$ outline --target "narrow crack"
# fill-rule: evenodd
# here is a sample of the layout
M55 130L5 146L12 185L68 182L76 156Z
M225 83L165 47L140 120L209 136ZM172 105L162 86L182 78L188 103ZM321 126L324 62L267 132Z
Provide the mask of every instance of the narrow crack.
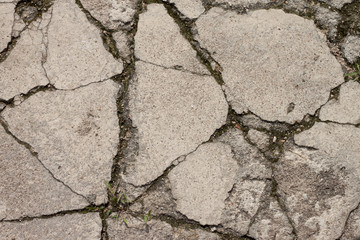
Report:
M68 185L66 184L62 181L54 176L54 174L45 166L43 162L39 159L38 154L30 144L25 142L21 140L17 137L10 131L9 127L4 119L0 116L0 124L4 129L7 134L8 134L15 139L17 143L23 146L29 151L31 155L35 157L44 169L46 169L48 173L52 176L53 179L60 183L68 189L73 193L81 197L86 200L89 204L91 204L89 200L83 195L76 192Z
M335 240L339 240L342 239L343 235L345 234L346 228L348 224L350 218L353 212L354 212L359 209L360 209L360 201L357 206L349 212L349 213L346 219L343 230L342 231L340 236ZM358 240L357 238L356 240Z

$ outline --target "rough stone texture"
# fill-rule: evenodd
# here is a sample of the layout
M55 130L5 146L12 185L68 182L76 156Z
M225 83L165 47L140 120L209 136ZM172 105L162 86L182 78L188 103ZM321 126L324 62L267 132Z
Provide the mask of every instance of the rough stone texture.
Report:
M344 4L350 3L354 0L320 0L320 1L325 3L329 5L338 9L341 9L342 8Z
M198 38L202 46L206 48L219 63L223 69L222 75L225 83L224 87L229 101L236 112L241 113L249 110L264 119L272 121L278 120L292 123L300 120L308 113L312 114L323 104L328 100L330 90L343 82L343 73L341 67L329 50L326 44L324 35L317 31L315 25L310 21L292 14L287 14L280 10L258 10L246 15L238 15L233 12L227 12L218 8L213 8L206 14L201 16L196 22L198 33ZM293 110L289 110L291 105L295 106ZM308 45L304 48L304 41Z
M250 129L247 136L251 142L255 144L259 149L264 150L268 147L269 143L269 137L266 133L262 132L252 129Z
M224 202L235 181L235 175L238 169L238 165L232 156L231 146L221 143L207 143L202 145L193 153L187 156L186 159L177 166L170 172L169 177L172 187L172 192L177 204L176 209L188 217L197 221L204 225L216 225L221 223L221 215L225 206Z
M44 66L47 71L49 79L56 88L63 89L71 89L94 82L102 81L122 72L123 68L122 63L114 59L112 55L105 50L100 34L99 30L87 20L86 16L74 2L74 0L70 1L66 0L59 0L54 2L52 17L48 32L48 53L47 60Z
M205 9L202 4L201 0L168 0L168 2L173 3L174 3L177 9L183 14L187 17L192 19L195 18L199 17L205 10Z
M42 60L46 53L44 44L43 43L43 34L41 29L37 30L37 27L32 24L29 29L25 30L22 34L16 45L4 62L0 63L0 98L3 99L8 100L21 93L26 93L31 89L37 86L49 84L46 74L42 66Z
M342 46L342 49L347 60L351 63L355 62L360 56L360 37L358 36L354 36L350 35L345 38L344 43Z
M125 239L132 240L149 239L153 240L157 239L166 240L220 240L220 237L213 233L207 232L203 230L199 229L187 229L180 227L173 227L168 223L153 219L148 222L148 224L144 223L143 219L134 217L130 215L126 214L121 214L118 218L118 220L112 219L107 220L109 240L116 240ZM127 222L127 227L123 221L124 217Z
M310 8L311 7L308 1L306 0L286 0L284 5L284 9L293 11L297 13L305 14Z
M121 31L120 31L112 34L113 38L114 39L116 43L116 47L119 51L120 56L124 57L124 58L128 57L131 53L130 48L129 41L125 33Z
M316 9L315 16L317 23L324 27L324 28L328 30L328 31L327 35L331 38L333 39L336 37L337 29L337 25L341 19L341 16L336 12L323 7L319 7Z
M15 5L11 3L0 3L0 52L7 47L8 42L10 42L12 29L14 18L14 11Z
M80 0L84 8L89 11L91 15L101 22L106 28L111 29L116 29L119 27L131 22L136 12L137 5L140 0Z
M4 239L15 239L38 240L46 240L81 239L96 240L100 239L102 226L101 225L101 220L98 213L89 213L87 214L72 214L44 219L34 219L29 221L19 222L6 222L0 223L0 227L1 237Z
M196 52L192 48L190 44L180 33L180 29L174 21L168 14L165 8L159 4L151 4L147 6L147 11L141 14L135 39L135 56L141 60L166 67L181 68L190 71L204 74L208 74L206 69L196 58ZM149 46L149 39L151 39L151 43Z
M295 136L295 143L299 145L313 148L318 150L308 150L304 148L295 147L287 150L276 165L274 174L278 185L278 191L288 210L290 218L294 221L295 227L299 239L336 239L340 237L348 215L359 204L360 194L360 163L359 165L360 153L360 130L352 126L339 125L335 124L317 123L310 129Z
M340 94L339 99L334 99L330 100L327 104L322 107L320 113L320 119L324 121L328 120L341 123L345 123L360 124L360 84L354 81L350 81L340 86Z
M221 4L225 4L231 6L235 6L248 7L252 5L259 4L266 4L272 1L270 0L215 0L215 3Z
M76 192L86 196L90 200L100 204L106 202L106 187L103 180L109 180L114 156L116 156L119 132L116 101L119 86L110 80L102 83L97 83L72 91L38 92L14 108L7 108L1 112L2 117L7 121L10 131L21 140L31 145L44 165L53 173L55 177L63 182Z
M266 202L266 207L263 208L256 217L254 221L249 230L249 235L255 239L260 240L276 239L287 240L291 240L295 239L292 227L287 218L280 207L279 203L274 199L272 199Z
M65 210L79 209L88 205L88 202L82 197L73 193L70 189L54 179L51 175L41 164L35 157L31 155L30 151L23 146L17 143L15 139L5 132L5 130L0 125L0 137L2 141L0 143L0 169L1 173L0 178L1 185L0 192L0 219L11 220L26 216L30 217L50 214Z
M133 126L137 128L138 134L137 133L138 152L132 161L128 161L127 173L123 176L126 181L136 186L140 186L150 182L162 174L165 169L170 166L172 161L195 150L198 145L209 139L216 129L221 127L225 123L228 107L222 92L214 79L208 76L199 76L199 75L172 69L167 69L138 61L136 64L136 77L131 83L129 93L130 99L129 108Z
M341 240L358 240L360 237L360 207L359 207L354 211L352 212L349 218L343 235L341 238Z

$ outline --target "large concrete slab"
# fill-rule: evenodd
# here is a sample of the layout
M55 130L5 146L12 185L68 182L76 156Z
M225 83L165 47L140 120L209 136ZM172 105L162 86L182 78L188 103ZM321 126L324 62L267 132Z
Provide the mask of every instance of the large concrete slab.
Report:
M84 198L74 193L67 186L53 178L51 174L39 161L36 157L32 155L28 149L21 145L11 136L5 132L4 128L0 125L0 137L2 140L0 143L0 169L2 173L0 177L1 186L0 191L0 219L5 220L18 219L25 216L30 217L43 215L47 215L66 210L81 209L90 203Z
M90 213L86 214L70 214L62 216L50 217L52 218L34 219L29 221L19 222L6 222L0 223L1 239L16 239L39 240L48 240L81 239L96 240L100 239L102 226L101 225L101 220L98 213Z
M100 34L100 30L98 29L87 20L86 16L76 4L74 0L59 0L54 2L52 12L52 16L47 35L48 45L47 60L44 65L51 83L58 89L73 89L77 87L89 84L89 83L102 81L122 72L123 68L122 62L113 58L111 54L105 50Z
M285 13L281 10L260 10L251 12L246 15L239 15L233 12L227 12L219 8L213 8L206 14L202 15L196 22L200 44L207 49L223 68L222 76L225 83L224 88L231 105L237 113L251 111L267 121L284 121L292 123L300 120L308 113L312 114L323 104L328 100L330 90L343 82L343 73L340 65L327 47L325 36L317 30L313 22L292 14Z
M55 177L63 182L76 192L85 196L91 201L100 204L107 201L107 195L104 180L109 181L113 159L117 152L119 131L116 101L119 86L110 80L102 83L97 83L71 91L42 91L33 95L18 106L7 108L0 115L5 119L11 132L21 140L31 145L44 165L52 172Z
M0 3L0 52L7 47L7 45L10 41L11 40L11 36L12 28L14 20L15 4L9 3Z

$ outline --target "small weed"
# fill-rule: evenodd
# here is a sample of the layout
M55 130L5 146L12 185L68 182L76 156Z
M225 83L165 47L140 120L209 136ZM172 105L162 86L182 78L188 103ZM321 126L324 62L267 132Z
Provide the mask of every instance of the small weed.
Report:
M146 215L144 215L144 221L147 225L148 221L152 220L151 219L151 211L150 209Z
M350 79L355 81L359 80L360 76L360 67L358 63L355 63L355 72L353 72L345 74L345 77L351 78Z
M128 224L128 223L125 217L124 216L123 221L127 226Z

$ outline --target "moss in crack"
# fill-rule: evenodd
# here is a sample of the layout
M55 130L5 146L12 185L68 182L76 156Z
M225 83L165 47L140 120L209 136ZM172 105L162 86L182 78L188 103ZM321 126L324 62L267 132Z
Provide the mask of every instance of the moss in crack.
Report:
M345 4L341 10L340 11L342 18L337 28L337 35L336 39L339 43L340 42L348 35L359 35L360 33L360 1L352 1L352 3Z

